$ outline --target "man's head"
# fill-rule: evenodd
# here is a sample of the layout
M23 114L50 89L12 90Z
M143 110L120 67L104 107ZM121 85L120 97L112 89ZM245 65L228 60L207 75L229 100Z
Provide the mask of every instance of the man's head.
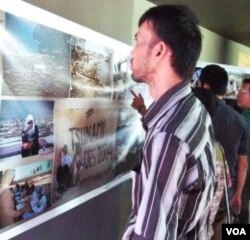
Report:
M32 129L33 127L33 121L31 119L28 123L29 128Z
M34 118L32 114L28 114L26 118L26 123L29 128L32 129L34 124Z
M214 94L218 96L222 96L226 93L228 82L228 75L225 69L217 65L213 64L209 65L208 65L202 69L199 80L202 87L204 87L210 89Z
M131 62L131 66L133 73L133 78L136 80L140 80L144 81L148 76L154 72L156 67L153 63L158 61L157 57L162 57L166 49L171 53L163 57L170 57L170 64L176 74L186 80L191 77L201 50L201 43L202 41L197 19L192 11L185 6L167 5L161 5L156 7L151 8L142 15L139 21L139 29L136 35L136 45L131 55L132 59Z
M65 144L62 149L62 152L66 155L68 151L68 148L66 144Z
M250 78L245 78L245 80L244 78L242 82L241 89L239 91L237 98L237 104L240 108L245 109L250 109Z

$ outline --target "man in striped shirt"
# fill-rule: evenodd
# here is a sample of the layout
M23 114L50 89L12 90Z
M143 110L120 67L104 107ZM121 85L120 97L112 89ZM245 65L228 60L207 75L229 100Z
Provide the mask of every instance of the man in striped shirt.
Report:
M141 164L134 172L133 191L133 208L123 240L140 240L145 239L149 240L200 239L207 239L207 226L211 200L213 195L214 169L214 138L210 117L201 102L192 94L188 79L190 78L201 50L201 35L196 17L186 6L162 5L148 10L139 20L139 29L136 35L136 45L131 54L131 66L133 79L138 82L144 82L149 85L150 93L155 100L142 119L144 127L147 133L142 151ZM142 111L143 106L138 109Z

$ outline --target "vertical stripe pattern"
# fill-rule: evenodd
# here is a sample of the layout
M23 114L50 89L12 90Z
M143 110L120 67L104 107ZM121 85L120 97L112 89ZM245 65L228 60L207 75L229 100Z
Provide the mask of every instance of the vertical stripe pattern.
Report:
M147 132L142 152L141 167L139 172L134 172L133 183L133 210L126 230L122 240L140 240L145 239L149 240L200 239L207 239L207 232L208 216L210 209L210 204L213 194L214 172L214 140L211 120L203 105L194 97L188 84L183 82L179 84L166 93L156 102L152 105L143 120L144 127L146 125Z

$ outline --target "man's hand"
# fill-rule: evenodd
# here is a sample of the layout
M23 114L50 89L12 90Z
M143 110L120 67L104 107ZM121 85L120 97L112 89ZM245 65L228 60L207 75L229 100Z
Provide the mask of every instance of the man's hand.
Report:
M234 194L231 200L231 204L234 212L237 214L239 214L241 210L241 196L239 194L235 193Z
M139 111L142 106L145 106L143 97L142 97L140 93L139 94L138 96L134 91L130 90L132 94L134 97L133 101L131 105L131 106L137 110L139 112L141 111Z

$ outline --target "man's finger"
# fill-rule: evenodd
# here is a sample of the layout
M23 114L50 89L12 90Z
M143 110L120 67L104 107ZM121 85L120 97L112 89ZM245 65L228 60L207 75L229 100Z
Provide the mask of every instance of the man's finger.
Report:
M132 90L130 90L130 91L134 97L137 97L136 93Z

